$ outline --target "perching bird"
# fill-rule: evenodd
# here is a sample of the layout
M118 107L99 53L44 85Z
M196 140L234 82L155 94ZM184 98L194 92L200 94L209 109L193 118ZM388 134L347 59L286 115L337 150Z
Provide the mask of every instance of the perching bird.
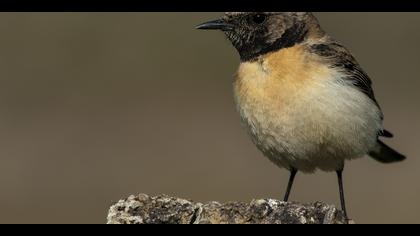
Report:
M305 12L228 12L222 18L199 25L196 29L222 30L239 53L241 62L234 81L234 96L242 121L253 141L262 153L277 165L290 171L290 177L284 200L287 201L297 172L311 173L318 169L325 171L335 171L338 177L341 205L347 218L343 189L342 176L345 161L368 155L380 162L387 163L402 161L406 158L382 142L379 137L393 137L391 133L385 130L382 125L383 115L373 93L370 79L347 49L324 32L313 14Z

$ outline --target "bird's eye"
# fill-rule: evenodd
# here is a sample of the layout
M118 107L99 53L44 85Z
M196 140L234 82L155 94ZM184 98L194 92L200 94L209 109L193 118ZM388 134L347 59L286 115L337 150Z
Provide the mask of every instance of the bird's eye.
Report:
M252 16L252 21L257 24L261 24L265 22L266 18L267 18L265 14L256 14Z

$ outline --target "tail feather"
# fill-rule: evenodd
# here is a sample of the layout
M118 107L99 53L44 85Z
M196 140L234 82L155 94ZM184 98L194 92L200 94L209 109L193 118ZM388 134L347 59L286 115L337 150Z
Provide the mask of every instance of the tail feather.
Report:
M387 130L384 129L379 132L379 136L385 137L387 138L391 138L395 136L390 132Z
M403 161L407 158L382 142L383 141L378 140L376 149L370 152L369 155L376 160L383 163L391 163Z

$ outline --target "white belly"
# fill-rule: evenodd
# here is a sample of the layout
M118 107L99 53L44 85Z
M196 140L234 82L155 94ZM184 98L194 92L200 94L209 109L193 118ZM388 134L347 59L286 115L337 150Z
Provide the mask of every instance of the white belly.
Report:
M255 78L241 78L241 80L234 83L235 98L242 121L253 141L262 152L266 156L277 165L288 169L292 167L304 172L312 172L318 169L326 171L333 171L342 167L345 160L361 157L369 152L374 146L377 140L377 133L382 127L379 109L374 102L361 92L337 77L325 79L313 78L315 82L310 86L301 88L290 94L286 91L278 90L279 96L272 96L276 92L268 91L263 77Z

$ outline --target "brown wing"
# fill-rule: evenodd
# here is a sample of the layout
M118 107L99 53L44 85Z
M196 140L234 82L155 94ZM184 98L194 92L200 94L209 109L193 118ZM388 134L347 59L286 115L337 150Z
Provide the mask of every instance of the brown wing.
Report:
M345 78L358 89L375 102L379 109L381 109L374 95L372 87L372 82L367 74L363 70L357 62L356 60L346 48L337 42L331 40L330 42L318 44L311 45L310 50L314 53L324 58L330 62L331 66L340 69L349 75ZM390 137L394 136L388 131L383 130L379 134L379 136ZM383 115L381 111L381 117L383 120Z

